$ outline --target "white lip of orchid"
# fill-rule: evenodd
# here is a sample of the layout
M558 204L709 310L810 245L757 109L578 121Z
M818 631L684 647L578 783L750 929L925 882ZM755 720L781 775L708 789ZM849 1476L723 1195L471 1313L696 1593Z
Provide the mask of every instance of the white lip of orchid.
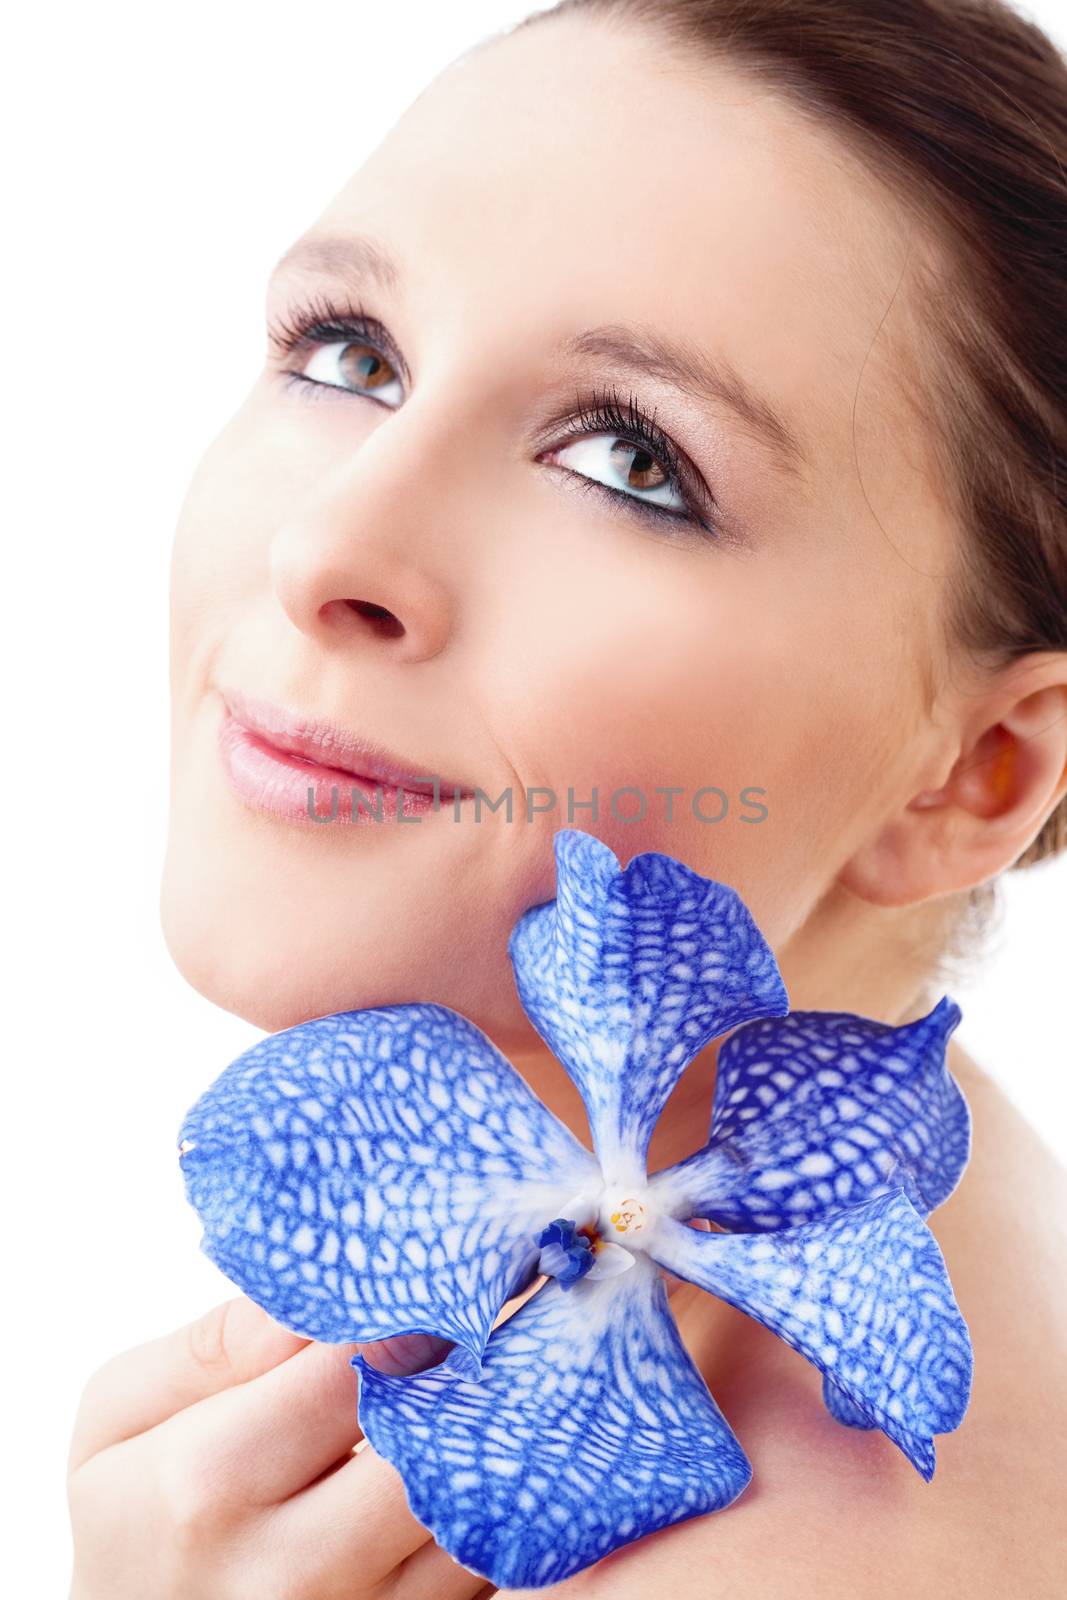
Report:
M601 1240L595 1248L595 1257L593 1265L584 1276L589 1280L606 1279L616 1277L633 1266L636 1258L633 1252L619 1245Z

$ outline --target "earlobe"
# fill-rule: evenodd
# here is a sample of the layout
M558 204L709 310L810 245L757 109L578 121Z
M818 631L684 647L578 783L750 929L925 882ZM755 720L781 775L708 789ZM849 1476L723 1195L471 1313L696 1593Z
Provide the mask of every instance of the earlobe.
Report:
M944 790L924 793L882 827L876 837L858 849L839 874L838 881L855 896L871 904L891 908L916 904L951 890L946 880L946 866L957 855L953 839L954 810Z

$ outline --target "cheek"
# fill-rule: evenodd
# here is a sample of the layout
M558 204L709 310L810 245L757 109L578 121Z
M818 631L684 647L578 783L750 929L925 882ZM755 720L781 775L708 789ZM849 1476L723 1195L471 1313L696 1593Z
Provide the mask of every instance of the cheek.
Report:
M176 698L188 689L200 690L203 674L196 669L200 656L225 634L227 624L254 583L262 581L262 544L269 534L262 513L269 494L269 481L259 475L242 445L239 415L213 441L196 468L183 502L173 540L170 571L170 635L172 682Z
M199 461L181 508L173 542L170 581L172 667L178 671L177 687L204 653L239 624L254 621L254 607L270 601L269 547L288 505L298 505L324 462L304 437L274 420L258 383ZM277 617L263 623L276 638ZM192 687L199 688L203 677L194 669Z
M892 695L876 649L861 650L877 620L857 622L852 631L835 628L829 600L796 584L759 556L743 564L664 549L661 559L643 545L641 557L583 572L572 557L551 609L535 592L541 647L521 650L526 673L509 686L513 704L500 720L522 730L516 765L524 783L550 786L558 800L551 822L596 830L624 861L643 850L662 850L738 889L770 938L786 937L859 843L875 812L887 720L877 710ZM578 806L597 788L600 814ZM568 786L574 790L575 813L568 818Z

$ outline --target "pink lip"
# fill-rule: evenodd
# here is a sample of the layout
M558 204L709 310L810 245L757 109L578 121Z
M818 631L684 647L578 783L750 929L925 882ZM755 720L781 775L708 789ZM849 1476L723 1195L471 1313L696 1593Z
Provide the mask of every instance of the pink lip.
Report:
M309 790L317 818L354 823L396 820L398 815L418 815L470 797L474 791L406 761L377 743L320 720L293 715L272 704L228 689L222 691L223 715L218 728L219 749L232 787L251 807L290 819L313 823L309 811ZM440 802L435 808L435 776Z

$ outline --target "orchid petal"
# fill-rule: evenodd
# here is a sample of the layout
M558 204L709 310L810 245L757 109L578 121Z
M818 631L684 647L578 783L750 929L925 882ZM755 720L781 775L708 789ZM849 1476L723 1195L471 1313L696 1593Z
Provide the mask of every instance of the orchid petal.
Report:
M928 1215L952 1193L969 1158L970 1118L967 1103L945 1063L946 1043L961 1017L960 1008L946 995L927 1015L898 1027L849 1013L802 1011L752 1022L726 1040L719 1053L709 1144L686 1160L653 1176L650 1182L659 1204L676 1217L704 1216L730 1229L760 1232L835 1213L894 1188L902 1188L920 1215Z
M653 1258L668 1270L695 1283L763 1323L832 1377L845 1396L891 1438L928 1481L934 1471L933 1435L959 1426L969 1399L973 1359L967 1325L957 1307L938 1242L899 1188L824 1219L772 1233L727 1234L701 1231L661 1217L649 1247Z
M577 1084L588 1111L595 1146L608 1184L640 1179L651 1131L687 1062L709 1041L749 1019L786 1012L788 1000L774 957L742 899L732 887L704 877L668 855L651 851L634 856L624 871L609 846L578 829L560 829L553 836L558 885L555 900L529 909L516 923L508 943L520 998L529 1018Z
M485 1352L481 1382L456 1381L436 1370L401 1378L384 1376L357 1356L353 1361L360 1373L359 1420L373 1448L400 1469L412 1513L456 1560L500 1588L541 1587L559 1582L618 1547L661 1527L721 1508L741 1494L752 1474L746 1457L682 1344L668 1306L662 1278L645 1256L620 1278L608 1283L579 1282L568 1293L548 1282L492 1335Z
M201 1247L228 1277L286 1328L324 1342L366 1342L419 1331L457 1343L451 1370L474 1373L496 1314L537 1265L536 1235L569 1195L597 1175L594 1159L540 1102L477 1026L443 1005L411 1004L323 1016L260 1041L229 1066L188 1114L181 1133L187 1194L206 1227Z

